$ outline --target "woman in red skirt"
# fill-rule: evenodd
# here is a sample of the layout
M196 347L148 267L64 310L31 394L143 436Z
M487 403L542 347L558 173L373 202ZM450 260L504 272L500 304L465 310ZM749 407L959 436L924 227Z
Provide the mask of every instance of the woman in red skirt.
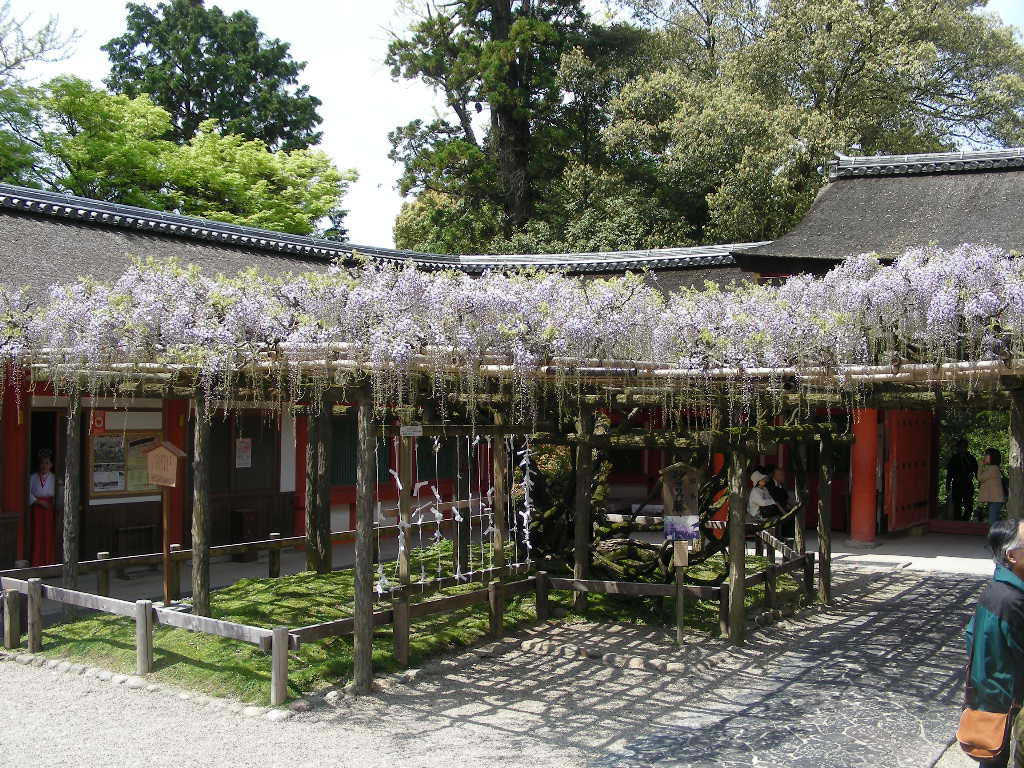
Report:
M55 544L56 528L55 493L56 484L53 472L52 452L46 448L38 451L37 464L37 472L29 476L29 502L31 518L32 540L31 565L38 566L56 563L56 548Z

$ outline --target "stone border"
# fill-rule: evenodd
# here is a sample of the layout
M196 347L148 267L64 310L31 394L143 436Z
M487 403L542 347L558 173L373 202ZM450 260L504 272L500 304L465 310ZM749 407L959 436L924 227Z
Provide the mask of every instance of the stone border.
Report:
M16 653L0 649L0 661L11 661L26 666L32 666L47 670L55 674L63 674L93 678L116 685L123 685L126 689L164 695L186 701L192 701L198 705L237 713L247 717L262 717L273 722L282 722L292 717L295 712L308 712L313 706L309 700L302 698L294 700L285 708L275 708L252 705L221 697L213 697L152 682L141 676L120 674L100 668L24 652Z

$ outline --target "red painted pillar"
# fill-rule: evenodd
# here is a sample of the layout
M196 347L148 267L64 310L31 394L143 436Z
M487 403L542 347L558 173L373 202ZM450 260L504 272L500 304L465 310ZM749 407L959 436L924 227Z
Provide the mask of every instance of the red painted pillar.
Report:
M852 452L852 489L850 530L852 541L873 544L876 536L876 508L877 498L876 479L878 455L878 409L857 409L854 414L855 420L853 430L855 440Z
M190 401L182 399L164 399L165 439L191 455L186 422ZM170 490L170 544L184 544L184 518L186 483Z

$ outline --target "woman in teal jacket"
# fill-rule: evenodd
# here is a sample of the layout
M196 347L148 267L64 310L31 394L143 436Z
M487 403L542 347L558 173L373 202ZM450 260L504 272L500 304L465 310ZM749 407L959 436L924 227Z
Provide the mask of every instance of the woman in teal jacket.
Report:
M981 595L975 614L966 628L967 650L971 667L971 681L974 691L973 708L991 712L1008 712L1012 705L1021 703L1024 692L1024 521L1013 518L998 521L990 527L988 539L996 566L992 581ZM1005 750L999 760L980 763L991 768L1013 765L1017 768L1024 768L1024 745L1020 744L1024 718L1018 718L1014 725L1013 763L1009 763L1011 750Z

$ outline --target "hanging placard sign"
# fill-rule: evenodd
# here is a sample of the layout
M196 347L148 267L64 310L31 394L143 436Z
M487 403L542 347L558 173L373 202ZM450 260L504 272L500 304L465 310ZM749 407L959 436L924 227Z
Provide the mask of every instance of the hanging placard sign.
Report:
M400 427L400 435L403 437L423 437L423 425L404 425Z
M252 467L252 438L237 438L235 442L235 469L246 469Z

